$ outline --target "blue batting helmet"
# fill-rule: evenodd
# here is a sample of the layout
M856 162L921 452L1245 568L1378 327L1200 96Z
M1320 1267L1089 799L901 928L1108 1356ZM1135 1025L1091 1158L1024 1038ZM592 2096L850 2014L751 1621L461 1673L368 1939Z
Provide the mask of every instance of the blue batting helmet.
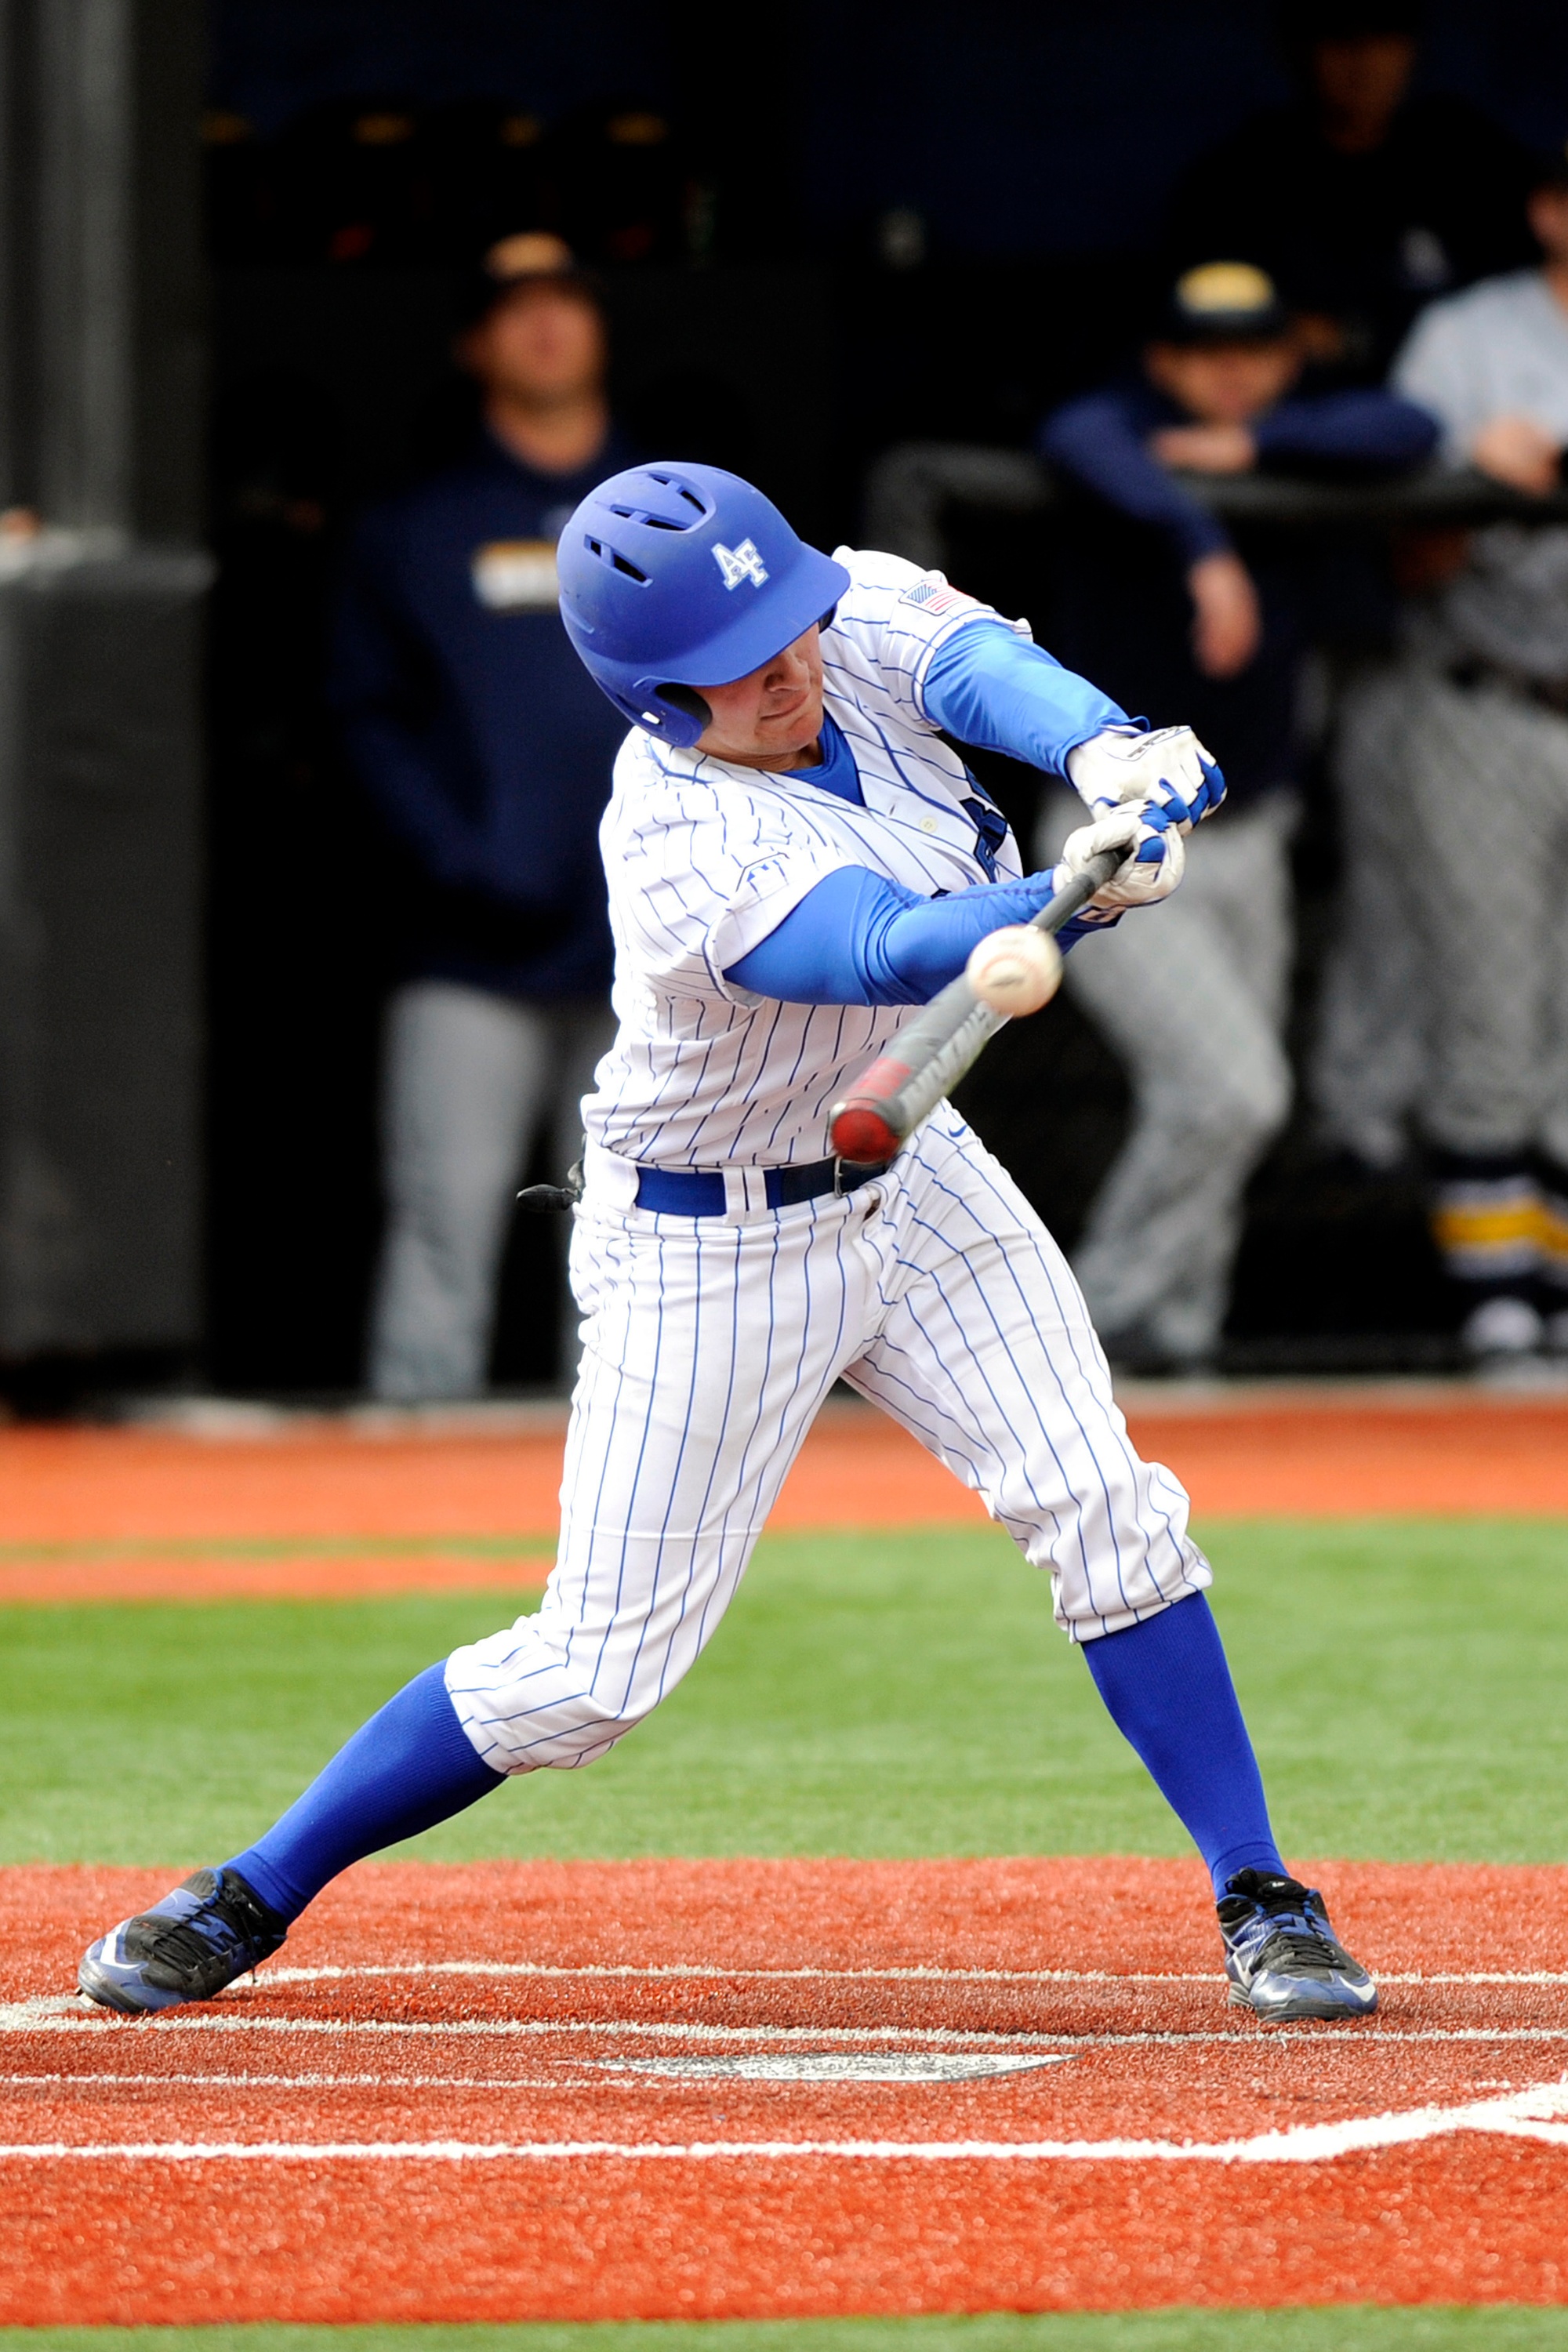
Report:
M711 716L698 689L742 678L780 652L833 608L850 583L844 568L801 541L768 498L742 479L712 466L670 462L629 467L597 486L575 509L559 541L560 608L572 644L598 686L630 720L683 748L696 742Z

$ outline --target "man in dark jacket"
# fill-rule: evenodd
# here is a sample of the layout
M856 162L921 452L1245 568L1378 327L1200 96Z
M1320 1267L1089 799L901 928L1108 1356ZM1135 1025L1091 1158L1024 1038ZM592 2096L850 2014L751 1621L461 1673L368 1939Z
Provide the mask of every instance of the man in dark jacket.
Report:
M1425 12L1417 0L1288 0L1279 12L1283 47L1300 94L1295 103L1260 112L1195 163L1175 194L1170 223L1173 264L1184 268L1216 254L1246 257L1268 268L1298 314L1317 361L1335 363L1352 380L1380 382L1408 326L1424 302L1531 257L1521 224L1529 159L1506 132L1460 97L1411 92Z
M575 1154L579 1102L613 1028L606 1003L612 953L595 835L624 727L574 657L556 609L555 542L565 519L591 485L625 460L605 404L605 331L597 299L558 238L526 234L492 247L477 316L458 347L482 394L483 432L466 461L365 515L353 545L337 615L331 694L354 769L403 875L399 918L402 978L387 1010L383 1101L387 1227L373 1316L368 1377L378 1396L408 1400L470 1395L484 1385L496 1285L511 1201L536 1132L549 1123L561 1162Z
M1139 375L1068 405L1046 424L1039 444L1074 497L1064 531L1061 597L1052 623L1052 649L1158 726L1185 709L1227 774L1227 804L1193 849L1180 898L1069 962L1068 985L1126 1065L1135 1097L1132 1130L1093 1206L1075 1266L1110 1354L1130 1369L1178 1370L1205 1364L1220 1339L1247 1178L1289 1112L1291 1084L1282 1040L1292 941L1289 855L1299 756L1296 715L1305 628L1300 567L1282 541L1255 535L1244 551L1183 478L1272 469L1340 475L1407 469L1433 452L1437 427L1422 409L1383 390L1300 391L1300 345L1271 279L1250 264L1215 261L1183 274ZM1048 863L1063 825L1049 810L1037 855Z

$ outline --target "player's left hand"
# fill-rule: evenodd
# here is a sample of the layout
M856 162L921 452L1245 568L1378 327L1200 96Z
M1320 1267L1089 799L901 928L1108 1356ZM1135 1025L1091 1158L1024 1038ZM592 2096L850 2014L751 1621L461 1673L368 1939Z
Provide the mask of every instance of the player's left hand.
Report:
M1226 793L1223 773L1191 728L1176 725L1152 731L1117 725L1091 738L1068 753L1066 763L1069 780L1095 818L1132 803L1152 803L1167 811L1168 821L1184 834L1221 804Z
M1133 854L1076 919L1091 927L1102 927L1118 919L1127 908L1155 903L1175 890L1184 872L1184 844L1182 831L1160 805L1150 804L1122 809L1073 832L1063 845L1058 871L1065 879L1084 868L1091 858L1105 851L1131 848Z

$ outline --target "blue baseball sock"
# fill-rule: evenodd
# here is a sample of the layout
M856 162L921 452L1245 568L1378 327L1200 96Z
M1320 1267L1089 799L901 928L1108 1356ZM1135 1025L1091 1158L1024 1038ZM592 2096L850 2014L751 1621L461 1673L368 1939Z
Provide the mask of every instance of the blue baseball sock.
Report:
M1200 1592L1135 1625L1082 1645L1086 1661L1109 1713L1196 1843L1213 1876L1216 1898L1232 1874L1246 1867L1287 1875L1271 1829L1261 1779L1233 1685L1218 1632L1205 1595Z
M357 1731L298 1800L262 1838L222 1866L235 1870L263 1902L291 1923L329 1881L357 1860L443 1822L503 1784L504 1778L482 1761L463 1729L446 1689L444 1662L422 1672Z

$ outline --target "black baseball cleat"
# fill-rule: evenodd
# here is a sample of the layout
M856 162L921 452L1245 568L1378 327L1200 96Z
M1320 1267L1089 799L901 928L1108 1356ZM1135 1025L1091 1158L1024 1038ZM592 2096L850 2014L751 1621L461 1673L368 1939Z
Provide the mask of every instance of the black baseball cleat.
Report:
M1293 1879L1248 1868L1229 1877L1216 1910L1224 1941L1231 2005L1249 2008L1260 2020L1269 2022L1308 2019L1339 2021L1369 2017L1377 2008L1377 1991L1371 1977L1333 1936L1321 1895Z
M209 2000L275 1951L285 1942L289 1922L263 1904L236 1871L200 1869L146 1913L132 1917L92 1944L79 1967L80 1990L100 2005L130 2015L157 2012L189 2001Z

